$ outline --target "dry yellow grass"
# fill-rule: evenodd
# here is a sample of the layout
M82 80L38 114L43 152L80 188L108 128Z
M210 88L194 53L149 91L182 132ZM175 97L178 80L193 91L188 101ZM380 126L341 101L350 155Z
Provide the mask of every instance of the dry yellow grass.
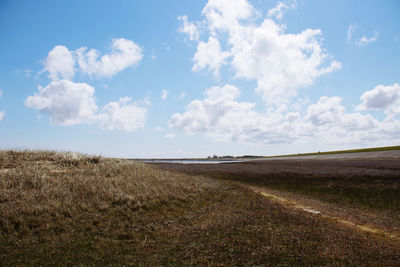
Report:
M56 228L62 231L68 230L68 219L77 220L83 216L98 216L99 211L105 211L117 206L125 206L135 210L167 201L173 199L185 199L209 189L217 186L218 182L207 179L169 172L148 167L143 164L130 161L106 159L100 157L83 155L72 153L61 153L46 151L0 151L0 223L1 229L5 234L22 233L29 234L34 231Z

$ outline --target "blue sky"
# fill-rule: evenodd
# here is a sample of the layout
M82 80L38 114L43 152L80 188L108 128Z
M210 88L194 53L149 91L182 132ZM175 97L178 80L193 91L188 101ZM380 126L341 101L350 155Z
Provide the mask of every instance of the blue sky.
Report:
M196 157L212 155L241 155L246 154L267 155L392 145L398 145L400 139L400 3L396 1L266 1L258 0L160 1L0 1L0 149L43 149L62 150L121 157Z

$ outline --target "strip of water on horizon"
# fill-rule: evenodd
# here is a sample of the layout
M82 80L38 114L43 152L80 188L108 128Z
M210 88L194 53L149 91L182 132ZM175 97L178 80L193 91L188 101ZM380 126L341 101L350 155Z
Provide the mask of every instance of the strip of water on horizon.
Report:
M153 159L155 160L150 159L148 160L140 160L141 162L150 163L169 163L188 164L210 164L229 163L234 163L245 162L242 160L178 160L158 159Z

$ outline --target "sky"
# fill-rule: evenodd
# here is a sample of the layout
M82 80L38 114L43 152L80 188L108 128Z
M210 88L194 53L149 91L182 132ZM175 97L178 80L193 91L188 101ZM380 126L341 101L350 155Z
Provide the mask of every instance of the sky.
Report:
M211 155L272 155L396 145L400 144L400 3L396 0L374 1L348 0L296 0L281 1L259 0L212 0L204 1L152 0L82 1L40 0L36 1L0 0L0 149L44 149L95 154L108 157L145 158L205 157Z

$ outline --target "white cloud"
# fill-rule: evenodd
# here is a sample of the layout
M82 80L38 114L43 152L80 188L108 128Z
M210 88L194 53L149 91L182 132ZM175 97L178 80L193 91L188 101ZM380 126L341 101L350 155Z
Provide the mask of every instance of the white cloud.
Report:
M38 92L31 96L27 97L25 104L28 107L39 110L44 113L49 115L51 123L67 126L81 124L97 124L104 129L111 130L120 130L128 132L133 132L144 126L147 109L132 101L129 97L122 98L117 102L111 102L105 106L98 113L98 108L95 102L94 92L94 88L85 83L76 83L63 79L65 80L53 81L46 87L38 87Z
M250 110L255 104L248 103L241 105L237 102L233 101L240 95L239 89L230 85L226 85L223 87L213 87L205 91L205 96L204 100L193 100L187 107L187 111L182 114L177 113L172 116L169 125L175 129L180 129L190 134L197 132L208 131L213 129L219 125L221 117L229 111L234 109L239 110Z
M231 30L239 25L239 21L253 17L256 13L253 7L249 4L247 0L237 0L233 1L229 0L209 0L208 2L202 11L202 15L206 17L209 28L212 32L219 30Z
M299 89L312 85L318 77L341 68L341 64L330 57L322 46L321 39L322 32L318 29L307 29L297 34L285 33L286 26L277 24L274 20L267 18L259 25L252 21L257 12L246 0L237 1L219 0L209 0L202 13L206 19L202 24L207 25L209 33L208 42L200 41L194 56L193 72L205 69L212 71L214 75L218 76L221 66L228 65L235 73L237 78L243 78L257 81L256 92L261 95L266 104L274 105L287 104L288 100L296 96ZM282 11L284 5L295 8L295 4L278 4L277 8ZM278 15L277 11L271 11L274 16ZM225 52L221 47L226 47Z
M101 127L108 130L119 130L127 132L134 132L143 127L146 121L146 117L147 109L132 101L131 97L125 97L116 102L111 102L104 107L98 116L99 122Z
M212 139L271 144L278 143L305 143L317 142L323 144L349 144L370 143L376 140L400 140L400 122L392 116L381 122L370 115L366 115L346 110L340 97L321 97L317 103L309 104L307 99L297 99L298 90L312 85L318 78L341 68L341 63L331 57L322 45L322 33L320 29L306 29L298 33L286 33L286 26L278 23L272 19L280 19L288 8L295 8L296 1L290 7L289 2L280 3L269 12L269 16L259 23L255 20L259 14L247 1L209 0L202 12L204 20L195 23L203 26L202 31L207 39L198 41L197 50L194 56L192 71L209 70L217 77L222 67L226 66L234 73L235 77L257 82L256 92L261 96L266 105L264 113L257 111L254 103L239 101L240 92L237 87L230 85L212 87L204 92L204 97L190 102L182 113L174 113L169 120L169 127L190 134L203 133ZM347 33L348 40L355 39L356 25L350 25Z
M122 38L118 39L112 39L112 50L110 54L103 55L99 60L100 52L95 49L88 50L86 47L82 47L76 50L75 52L78 58L78 64L82 72L90 76L105 77L110 77L126 68L134 65L139 63L143 56L140 47L133 41Z
M353 35L358 27L356 24L352 24L350 25L349 26L347 32L347 41L350 41L351 40Z
M3 92L4 91L0 90L0 99L2 97L3 93Z
M188 22L188 18L187 15L183 15L185 16L179 16L176 18L184 24L179 27L179 32L184 33L188 35L190 40L193 41L198 41L199 39L199 30L197 26L194 23Z
M290 122L292 122L296 121L300 119L300 113L298 112L289 112L285 115L285 119Z
M75 74L75 70L74 66L75 66L74 52L69 50L64 46L58 45L53 48L48 54L47 58L44 61L44 68L41 72L47 71L49 73L48 76L50 79L55 81L61 79L72 79Z
M310 105L307 110L307 117L312 123L314 125L318 126L329 125L329 127L335 126L341 128L364 129L368 129L377 124L377 122L372 116L368 115L364 116L358 113L346 113L345 107L341 105L342 98L338 97L330 97L322 96L316 104Z
M257 86L256 90L267 104L277 104L284 103L289 99L297 96L298 89L312 85L316 78L328 73L341 68L341 64L334 60L330 60L328 55L324 51L319 40L321 34L321 30L316 30L308 29L298 34L284 34L283 26L277 25L273 20L267 19L258 27L250 28L246 29L241 35L231 37L233 59L232 60L232 65L236 71L236 75L250 80L257 80Z
M167 90L163 89L162 91L161 98L164 100L166 100L169 93Z
M193 61L194 59L194 64L192 68L193 71L199 71L206 68L213 72L214 76L219 76L219 70L221 66L227 64L226 58L230 56L228 52L221 51L220 42L215 38L210 35L208 42L206 43L202 41L198 43L197 51L194 56Z
M28 97L25 102L25 105L31 108L39 110L49 115L52 123L63 125L73 125L83 123L89 123L93 121L94 115L97 110L97 107L95 103L94 92L94 88L85 83L75 83L71 81L63 79L58 81L52 81L48 86L44 87L38 86L38 93Z
M365 92L360 98L362 102L357 108L357 110L383 110L389 116L393 116L400 115L400 84L395 83L390 86L378 85L373 89Z
M175 137L175 134L171 133L170 134L166 134L164 137L164 138L169 139L171 139Z
M390 134L389 133L386 126L378 121L369 114L365 115L358 113L347 113L345 107L341 103L342 99L338 97L329 97L323 96L317 103L309 106L306 118L312 123L306 128L312 133L310 141L328 144L354 144L362 142L368 142L388 138Z
M193 100L186 108L186 112L173 114L169 122L169 126L174 129L181 130L190 135L201 132L205 133L209 136L216 140L227 140L257 142L272 143L280 141L286 142L291 139L290 135L292 131L285 130L289 123L282 123L283 115L272 113L268 116L256 112L254 109L255 104L247 102L239 102L236 100L240 94L239 89L231 85L226 85L222 87L213 87L205 91L203 100Z
M306 114L303 115L299 112L278 112L269 110L264 113L256 112L254 103L237 101L240 94L239 89L231 85L226 85L222 87L213 87L205 91L203 99L197 99L190 102L183 113L172 114L169 123L170 128L183 131L190 135L198 133L203 133L214 140L221 141L229 140L234 141L271 144L280 143L287 143L317 142L321 144L354 144L362 142L370 142L374 140L400 140L400 121L392 119L380 122L369 114L365 115L358 113L347 112L345 107L341 104L342 99L338 97L321 97L318 102L308 106Z
M373 36L369 37L365 36L363 36L359 39L357 40L356 44L359 46L363 46L371 43L376 41L378 39L379 33L377 32L375 32Z
M273 8L268 11L268 17L272 18L274 17L280 20L281 20L286 12L289 8L296 8L297 4L296 1L291 2L291 3L279 1L277 5Z
M25 101L26 106L38 110L50 116L51 123L61 125L92 124L96 124L104 129L111 130L120 130L128 132L134 132L145 125L147 109L140 104L133 102L130 97L121 98L118 102L111 102L103 107L99 113L94 95L95 89L91 86L85 83L76 83L70 80L75 76L75 64L77 60L78 66L78 70L90 76L105 77L109 77L130 66L137 64L142 58L141 48L135 42L121 38L112 40L112 50L110 54L103 55L99 58L100 54L97 50L93 49L88 50L85 46L74 51L70 51L64 46L56 46L49 52L47 57L44 61L45 68L41 72L47 71L52 82L48 86L44 87L38 86L38 92L32 96L28 96ZM105 83L104 88L109 87ZM148 104L147 100L142 102Z

